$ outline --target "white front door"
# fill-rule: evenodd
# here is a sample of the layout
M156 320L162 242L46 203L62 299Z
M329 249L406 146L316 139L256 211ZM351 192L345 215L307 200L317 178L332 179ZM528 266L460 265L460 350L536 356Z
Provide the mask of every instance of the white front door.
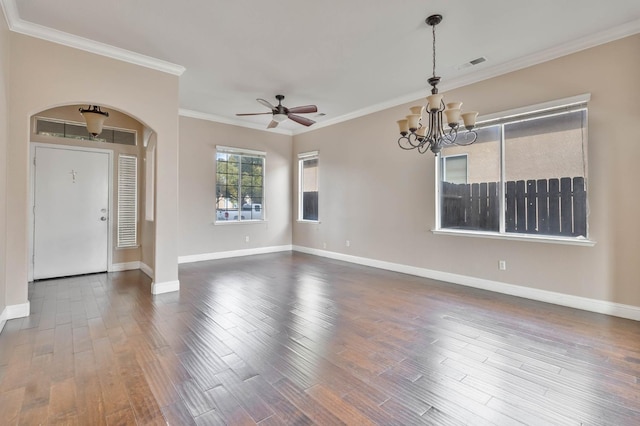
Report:
M109 153L88 150L68 149L61 147L51 147L35 146L34 197L34 210L33 279L39 279L108 271L109 198L109 172L110 160Z

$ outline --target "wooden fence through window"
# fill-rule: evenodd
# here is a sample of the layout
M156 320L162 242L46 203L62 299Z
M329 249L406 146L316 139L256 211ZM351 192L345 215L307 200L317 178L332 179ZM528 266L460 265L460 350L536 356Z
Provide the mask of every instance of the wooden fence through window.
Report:
M530 180L508 181L505 188L505 232L548 235L571 236L586 236L587 226L587 210L585 181L583 177ZM500 221L499 184L495 182L466 184L455 184L443 181L442 192L442 207L441 224L442 228L450 228L499 231Z

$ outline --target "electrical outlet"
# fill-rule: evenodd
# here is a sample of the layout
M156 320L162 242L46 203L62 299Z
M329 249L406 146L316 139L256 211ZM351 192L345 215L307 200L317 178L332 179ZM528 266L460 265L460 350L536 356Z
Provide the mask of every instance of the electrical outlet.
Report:
M323 242L323 249L326 249L327 247L327 243L325 242Z
M249 236L245 236L245 241L247 244L250 240L250 237Z
M505 260L500 260L499 263L499 270L503 270L503 271L507 269L506 262Z
M350 240L346 240L346 247L350 247Z

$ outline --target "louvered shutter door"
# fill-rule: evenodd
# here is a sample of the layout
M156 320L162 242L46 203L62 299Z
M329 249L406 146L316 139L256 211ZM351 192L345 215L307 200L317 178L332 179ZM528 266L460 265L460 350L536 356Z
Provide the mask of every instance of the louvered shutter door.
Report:
M118 162L118 197L117 246L120 248L137 246L137 157L128 155L120 155Z

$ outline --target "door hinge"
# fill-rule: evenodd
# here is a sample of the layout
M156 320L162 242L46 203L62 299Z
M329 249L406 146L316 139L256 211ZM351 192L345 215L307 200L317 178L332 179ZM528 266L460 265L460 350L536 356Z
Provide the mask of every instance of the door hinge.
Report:
M36 158L34 155L33 162L34 167L36 164Z

